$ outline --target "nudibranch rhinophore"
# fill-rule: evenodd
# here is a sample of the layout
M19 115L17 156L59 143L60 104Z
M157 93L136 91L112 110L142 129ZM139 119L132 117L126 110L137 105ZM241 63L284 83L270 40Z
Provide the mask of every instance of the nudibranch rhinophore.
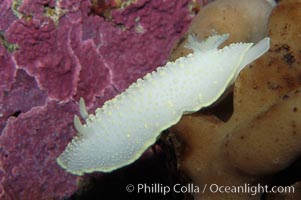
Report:
M198 41L194 36L189 36L187 47L192 49L193 53L178 59L174 62L168 62L164 67L160 67L155 71L148 74L141 79L139 79L121 94L106 102L102 107L97 109L95 114L88 115L83 99L80 100L80 115L84 118L86 123L82 124L76 115L74 121L75 127L78 133L68 145L65 150L57 159L58 164L69 172L74 174L79 175L96 171L109 172L132 163L140 157L143 152L155 142L162 131L178 122L183 114L197 111L204 107L208 106L215 102L231 84L233 84L240 71L248 64L262 55L269 49L269 38L265 38L253 47L253 43L234 43L221 49L217 47L228 38L228 34L214 35L203 41Z

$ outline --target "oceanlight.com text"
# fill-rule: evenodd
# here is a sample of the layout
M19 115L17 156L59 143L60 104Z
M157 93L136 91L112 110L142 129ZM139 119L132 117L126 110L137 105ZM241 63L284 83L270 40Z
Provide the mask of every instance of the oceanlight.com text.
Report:
M151 194L161 194L165 195L171 192L180 193L188 193L192 194L197 193L205 193L205 192L225 194L235 193L240 194L248 194L253 195L265 193L294 193L296 189L292 186L271 186L258 184L256 185L246 184L238 186L223 185L213 184L206 184L201 187L193 184L194 183L185 184L187 185L176 184L172 186L162 184L158 183L149 184L145 183L134 185L129 183L126 187L126 191L130 193L134 192L138 193Z

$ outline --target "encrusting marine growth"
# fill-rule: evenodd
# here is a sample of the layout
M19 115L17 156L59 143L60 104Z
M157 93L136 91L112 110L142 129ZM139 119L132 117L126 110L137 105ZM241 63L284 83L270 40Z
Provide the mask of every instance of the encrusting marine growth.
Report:
M158 137L163 130L177 123L183 114L194 112L215 102L223 93L235 80L239 73L243 68L266 52L269 48L269 38L265 38L253 47L253 43L235 43L220 49L217 47L228 38L228 34L223 35L214 35L201 42L197 41L195 37L191 36L189 38L187 47L192 49L193 53L178 59L174 62L168 62L164 67L160 67L155 71L146 75L143 79L139 79L124 92L113 99L106 102L102 108L98 108L95 114L88 115L83 100L80 101L80 112L86 123L82 125L78 117L75 115L74 123L78 133L69 144L65 150L57 159L58 163L69 172L78 175L95 171L109 172L129 164L137 160L146 149L155 142Z

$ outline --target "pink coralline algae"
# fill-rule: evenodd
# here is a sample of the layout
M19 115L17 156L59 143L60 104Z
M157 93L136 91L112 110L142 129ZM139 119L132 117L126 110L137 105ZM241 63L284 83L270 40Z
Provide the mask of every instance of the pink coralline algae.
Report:
M78 101L80 97L84 98L89 109L94 109L125 89L135 80L165 63L174 42L183 34L191 20L188 7L189 1L185 0L176 1L172 0L162 1L139 0L123 8L111 10L110 19L93 12L91 0L34 0L30 1L8 0L1 0L0 5L0 162L0 199L8 200L13 199L62 199L71 195L77 188L77 177L67 173L57 165L55 159L63 150L75 133L73 126L73 116L78 113Z

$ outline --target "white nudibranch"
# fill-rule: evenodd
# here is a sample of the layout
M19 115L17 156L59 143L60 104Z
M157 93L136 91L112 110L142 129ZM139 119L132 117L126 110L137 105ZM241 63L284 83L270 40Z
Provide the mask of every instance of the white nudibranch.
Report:
M86 123L82 124L76 115L74 119L74 124L78 133L68 145L65 150L57 159L58 164L69 172L75 174L80 175L96 171L109 172L132 163L139 158L146 149L156 142L157 138L163 130L177 123L183 114L197 111L204 107L208 106L215 102L231 84L233 84L240 71L247 65L265 53L269 48L269 38L265 38L255 45L251 43L234 43L221 49L217 47L228 38L228 34L223 35L214 35L201 42L192 36L189 36L187 47L192 49L193 53L178 59L174 62L168 62L164 67L160 67L155 71L138 80L127 89L123 93L108 101L100 108L96 110L95 115L87 113L84 102L81 98L80 103L80 113Z

